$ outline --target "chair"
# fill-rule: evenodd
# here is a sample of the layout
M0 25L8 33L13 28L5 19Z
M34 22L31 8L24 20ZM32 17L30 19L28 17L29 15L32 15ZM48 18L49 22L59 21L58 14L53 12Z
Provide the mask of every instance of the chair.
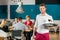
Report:
M12 30L12 39L14 40L19 39L23 40L23 34L22 30Z

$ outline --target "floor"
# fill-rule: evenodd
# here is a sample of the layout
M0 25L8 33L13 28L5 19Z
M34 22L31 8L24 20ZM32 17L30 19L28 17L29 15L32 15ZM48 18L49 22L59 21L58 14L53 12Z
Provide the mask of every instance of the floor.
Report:
M50 34L50 40L59 40L59 33L53 33L55 32L51 33Z
M51 32L50 31L50 35L48 36L50 36L50 40L59 40L59 33ZM1 40L1 37L0 39Z

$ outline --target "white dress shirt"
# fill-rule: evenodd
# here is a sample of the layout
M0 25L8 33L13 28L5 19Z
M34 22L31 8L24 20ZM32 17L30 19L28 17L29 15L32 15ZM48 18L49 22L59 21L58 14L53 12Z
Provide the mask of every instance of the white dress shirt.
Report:
M13 28L14 26L13 30L20 30L24 31L24 29L28 29L26 25L21 22L19 22L13 25Z
M53 18L52 20L52 16L51 16L46 13L45 12L45 16L40 15L42 14L37 15L36 20L34 27L37 28L37 32L41 34L48 33L49 33L49 30L44 28L43 24L48 23L53 23ZM52 22L47 21L50 20L52 21Z
M13 25L19 22L15 21L14 20Z

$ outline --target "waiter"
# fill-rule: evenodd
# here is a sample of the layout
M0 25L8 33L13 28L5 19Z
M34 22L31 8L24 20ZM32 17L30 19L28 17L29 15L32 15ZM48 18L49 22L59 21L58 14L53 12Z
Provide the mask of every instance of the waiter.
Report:
M43 26L43 24L48 23L53 23L53 21L52 16L48 15L46 12L46 6L43 2L42 4L40 4L39 8L41 13L38 15L37 14L36 21L34 26L33 37L34 38L36 39L34 40L50 40L49 37L49 30L44 28L46 27ZM36 30L36 37L34 37L34 34Z

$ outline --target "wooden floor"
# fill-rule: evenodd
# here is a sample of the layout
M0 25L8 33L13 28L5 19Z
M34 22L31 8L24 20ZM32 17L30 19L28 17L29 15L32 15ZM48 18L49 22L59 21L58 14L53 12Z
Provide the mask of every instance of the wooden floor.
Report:
M59 40L59 33L53 33L55 32L51 33L50 33L49 37L50 35L50 40Z
M49 37L50 35L50 40L59 40L59 33L50 32L50 34ZM0 40L1 40L1 39L0 38Z

